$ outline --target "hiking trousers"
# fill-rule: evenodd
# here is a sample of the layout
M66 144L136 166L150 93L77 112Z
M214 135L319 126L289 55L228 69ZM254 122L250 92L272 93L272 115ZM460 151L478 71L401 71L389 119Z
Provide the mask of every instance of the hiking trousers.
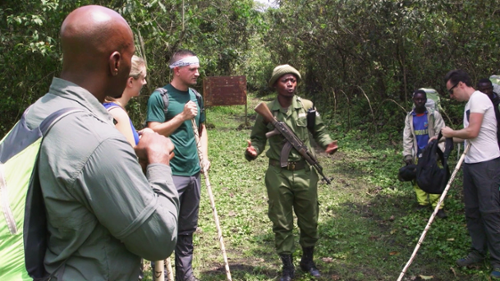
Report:
M178 192L179 196L180 207L178 219L178 231L177 242L175 250L175 281L181 281L186 280L192 276L193 276L192 263L194 247L193 246L193 233L196 231L198 219L201 185L200 173L198 173L193 176L188 177L184 176L172 176L174 184ZM153 260L151 265L154 272L155 264ZM167 276L166 270L164 275Z
M179 196L180 207L178 219L178 236L175 251L175 263L176 281L183 281L193 276L192 263L194 246L193 248L193 234L196 230L198 221L201 185L200 173L198 173L193 176L188 177L184 176L172 176L173 180L178 192Z
M500 157L489 161L470 164L464 164L463 173L463 189L465 205L465 213L468 231L471 237L471 250L485 257L487 248L489 250L491 263L492 267L500 267L500 193L499 189L500 183Z
M265 176L265 180L269 201L268 215L273 225L273 231L275 235L275 247L279 255L288 255L293 253L294 249L293 224L293 215L292 211L294 211L297 217L297 223L300 230L300 238L299 242L302 247L311 247L315 245L319 237L317 232L319 207L317 190L318 176L317 172L308 165L304 168L299 170L288 170L284 168L273 166L269 166Z

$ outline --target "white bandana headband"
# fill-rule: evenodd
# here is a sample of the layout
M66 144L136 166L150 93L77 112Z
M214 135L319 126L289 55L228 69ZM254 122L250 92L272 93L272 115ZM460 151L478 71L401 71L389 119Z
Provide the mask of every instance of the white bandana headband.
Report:
M194 64L199 64L199 60L197 56L189 56L182 58L183 59L177 61L169 66L171 70L172 68L186 66Z

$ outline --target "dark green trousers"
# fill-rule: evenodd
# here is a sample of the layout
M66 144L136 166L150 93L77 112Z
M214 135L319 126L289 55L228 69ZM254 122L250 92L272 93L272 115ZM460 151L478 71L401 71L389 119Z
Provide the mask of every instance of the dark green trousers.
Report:
M293 225L293 215L292 211L294 211L297 217L297 223L300 230L300 240L299 242L302 247L310 247L315 245L319 237L317 232L319 207L317 190L318 176L316 171L308 165L305 169L291 171L273 166L269 166L265 179L269 201L269 206L268 215L273 224L273 231L275 234L275 244L278 254L292 254L294 250Z

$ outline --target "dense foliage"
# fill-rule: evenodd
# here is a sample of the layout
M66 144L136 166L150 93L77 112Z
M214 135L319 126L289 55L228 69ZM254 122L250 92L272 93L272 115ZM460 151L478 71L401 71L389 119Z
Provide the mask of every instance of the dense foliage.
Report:
M415 88L432 87L445 94L442 76L452 68L464 68L470 73L474 81L498 73L500 18L496 0L462 1L368 0L298 0L276 1L279 8L259 9L252 0L223 0L207 1L185 0L99 0L66 1L62 0L40 0L27 2L5 1L0 4L0 60L4 74L0 78L0 113L4 118L0 128L0 134L5 133L19 117L23 110L45 92L53 76L59 74L61 56L58 35L60 24L69 11L81 5L100 4L119 11L129 22L134 32L138 54L146 58L149 72L148 84L143 91L143 97L130 104L130 113L137 124L144 120L144 105L151 90L170 81L166 60L178 48L190 48L200 55L202 63L202 77L222 75L247 75L248 90L266 95L269 91L266 84L274 65L290 62L303 73L302 95L312 99L334 121L331 125L345 131L357 129L379 134L386 139L399 139L404 115L411 105L410 95ZM461 107L444 97L447 124L460 125Z
M61 66L61 55L58 37L61 24L68 12L80 6L90 4L100 4L116 10L127 19L135 35L137 54L147 59L148 66L148 84L142 93L151 93L156 87L166 84L170 80L167 60L176 49L183 48L191 49L200 56L202 67L201 77L223 75L244 74L247 57L257 58L251 49L256 36L265 28L263 14L254 9L253 0L240 0L236 1L224 0L211 1L183 0L152 1L134 0L96 1L83 0L77 1L42 0L26 2L5 1L0 4L0 63L3 67L3 74L0 78L0 114L4 117L0 129L0 135L4 134L19 118L25 108L46 92L53 76L57 76ZM145 118L141 113L147 99L140 98L130 104L130 113L137 124Z
M319 0L315 1L299 0L281 1L281 9L269 10L270 30L264 41L271 53L274 62L289 62L299 67L306 76L305 90L320 104L327 104L348 129L353 128L390 132L395 130L384 126L391 125L401 128L404 112L396 103L408 109L411 104L410 98L413 90L423 87L435 88L444 95L445 86L442 79L448 70L461 67L470 73L474 81L498 73L500 11L496 9L498 2L493 0L465 1L434 0L430 1L407 1L384 0L371 1ZM445 103L445 109L451 110L450 116L453 123L460 123L461 112ZM346 120L349 111L352 120Z
M143 122L147 95L170 80L166 59L178 48L188 48L199 54L202 66L202 77L222 75L247 75L248 91L268 95L267 81L275 65L286 63L294 65L304 75L299 94L314 101L334 131L331 135L339 139L341 150L333 158L321 157L326 173L335 176L333 187L321 186L321 237L317 259L321 268L334 280L394 280L413 248L430 212L416 212L411 208L414 202L412 186L395 181L394 171L400 166L400 141L404 115L411 106L410 95L415 88L433 87L441 93L447 124L460 127L463 106L448 100L442 78L448 70L461 67L470 73L474 81L500 72L498 65L500 32L500 11L496 0L286 0L278 1L279 8L257 9L253 0L35 0L31 1L0 1L0 101L0 135L4 135L27 107L46 92L53 77L61 71L59 28L66 15L77 7L88 4L99 4L117 10L128 20L135 36L137 53L148 61L148 82L141 97L130 103L129 111L137 126ZM273 235L266 214L266 200L263 179L267 159L262 156L249 164L241 157L249 131L236 129L243 110L218 107L208 111L208 119L217 128L209 131L213 181L231 264L237 280L268 280L278 275L279 262L272 248ZM459 190L460 182L456 182L447 201L448 221L436 221L409 274L412 280L434 274L438 280L482 280L488 273L482 269L456 269L453 262L466 252L469 242L464 225L462 197ZM222 271L209 204L203 200L201 208L200 232L195 235L197 251L195 267L204 280L221 280ZM387 140L395 146L386 147Z

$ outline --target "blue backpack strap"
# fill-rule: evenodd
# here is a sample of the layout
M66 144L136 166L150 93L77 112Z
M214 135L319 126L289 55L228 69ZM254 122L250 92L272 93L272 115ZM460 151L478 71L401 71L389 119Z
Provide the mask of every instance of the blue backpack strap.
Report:
M104 103L103 105L109 113L112 109L118 108L122 108L121 106L113 102L106 102L108 103Z
M25 257L25 263L28 274L35 280L45 280L53 276L59 269L64 268L66 260L62 262L60 266L50 275L45 271L44 262L45 253L47 248L48 235L47 224L46 211L38 173L39 149L35 164L32 171L30 183L26 198L24 227L23 234ZM53 126L59 121L70 114L84 111L79 108L64 108L53 113L43 120L40 126L32 131L40 136L45 137ZM24 114L22 120L25 125ZM65 271L61 270L59 276Z
M113 102L108 102L110 103L103 103L103 105L109 113L112 109L118 108L123 109L122 107L117 104ZM113 116L113 123L115 126L118 122Z

